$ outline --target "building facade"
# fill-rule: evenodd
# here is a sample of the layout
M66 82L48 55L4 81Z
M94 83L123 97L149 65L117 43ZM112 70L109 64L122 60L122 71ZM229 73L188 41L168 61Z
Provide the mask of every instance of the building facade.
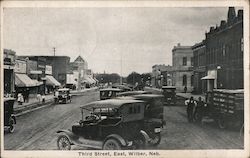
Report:
M227 21L222 20L219 26L214 27L210 27L210 31L206 35L205 43L206 49L206 76L201 78L207 82L207 91L210 91L215 88L224 89L240 89L244 87L243 82L244 84L243 77L244 79L243 68L243 10L238 10L237 16L234 7L229 7Z
M194 82L193 87L194 93L201 94L205 92L207 87L206 82L205 82L201 79L206 76L206 47L204 41L198 43L193 46L192 47L194 57L192 58L194 59L193 68Z
M159 88L163 86L172 86L173 84L173 70L172 66L163 64L164 65L156 65L152 66L151 81L151 85L154 87Z
M183 92L185 87L187 88L187 92L192 92L193 90L193 51L191 46L181 46L179 43L176 47L175 45L173 49L172 48L172 53L173 73L173 84L179 92Z

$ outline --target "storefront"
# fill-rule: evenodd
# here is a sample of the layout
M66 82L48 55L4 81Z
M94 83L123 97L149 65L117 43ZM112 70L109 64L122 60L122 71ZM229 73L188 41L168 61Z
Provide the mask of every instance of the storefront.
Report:
M52 93L55 89L60 88L58 87L62 85L52 76L52 66L48 65L46 65L45 68L45 73L46 77L45 75L46 83L46 93L49 94L47 93Z
M14 93L15 78L14 73L15 57L16 59L15 52L11 50L4 49L4 95L10 95Z

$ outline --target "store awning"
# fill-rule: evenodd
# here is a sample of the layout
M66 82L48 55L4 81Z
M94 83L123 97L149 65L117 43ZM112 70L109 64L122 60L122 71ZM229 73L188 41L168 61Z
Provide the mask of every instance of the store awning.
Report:
M82 79L81 83L86 83L91 84L95 83L89 76L85 76L83 80Z
M34 79L31 80L37 85L35 86L39 86L43 84L43 82L40 82Z
M61 85L53 76L47 75L46 76L46 85L51 86L60 86Z
M208 75L206 76L201 78L201 80L214 80L215 78L216 77L212 75Z
M15 85L18 87L32 87L37 86L35 82L29 77L25 74L15 74Z

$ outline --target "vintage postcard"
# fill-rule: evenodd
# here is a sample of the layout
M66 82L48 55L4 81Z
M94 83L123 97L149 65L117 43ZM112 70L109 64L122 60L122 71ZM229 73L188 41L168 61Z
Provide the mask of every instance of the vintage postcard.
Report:
M184 157L240 157L245 158L249 157L249 2L244 0L236 1L56 1L41 1L1 1L1 127L1 158L26 158L63 157L84 158L99 157L112 158L141 157L145 158Z

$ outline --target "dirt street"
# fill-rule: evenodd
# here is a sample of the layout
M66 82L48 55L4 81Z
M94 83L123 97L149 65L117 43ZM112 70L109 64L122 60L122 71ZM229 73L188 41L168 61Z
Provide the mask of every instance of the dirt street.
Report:
M5 150L53 150L57 149L56 142L57 136L56 131L62 129L70 129L72 124L80 120L81 117L80 106L87 103L99 99L99 92L91 92L82 96L74 97L72 103L68 104L64 104L52 105L21 116L17 118L17 123L15 132L11 134L7 133L4 134L4 144ZM175 106L164 106L164 118L166 121L166 126L164 126L162 133L162 142L157 146L149 149L167 149L165 150L179 149L243 149L243 137L240 137L239 131L227 130L222 130L215 126L214 123L208 123L203 125L192 123L188 123L186 115L186 107L182 104L184 100L179 100L179 105ZM83 149L78 147L71 147L74 149Z

